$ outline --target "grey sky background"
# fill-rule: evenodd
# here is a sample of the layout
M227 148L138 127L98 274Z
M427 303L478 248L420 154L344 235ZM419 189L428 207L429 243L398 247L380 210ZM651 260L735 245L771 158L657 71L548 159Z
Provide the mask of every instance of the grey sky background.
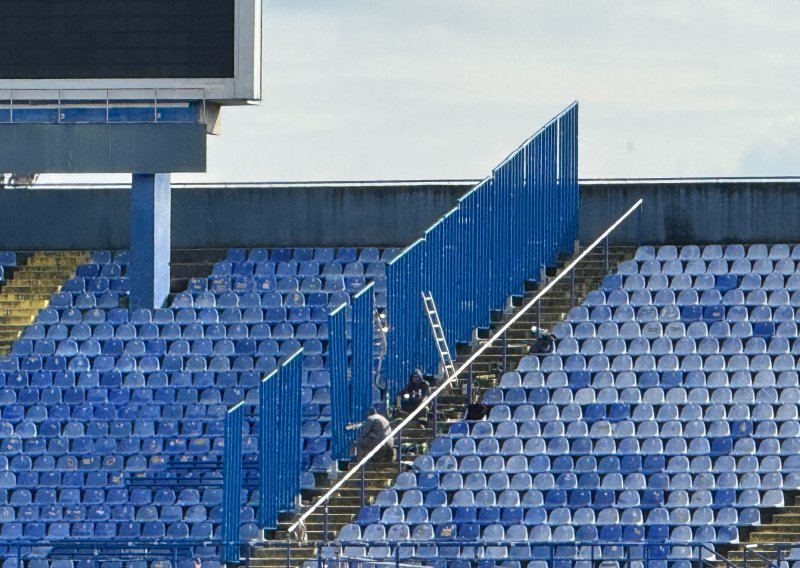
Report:
M800 3L795 0L744 1L734 0L558 0L264 0L264 99L260 106L224 109L222 135L209 139L209 171L206 175L176 176L176 181L274 181L449 178L482 178L514 147L573 100L580 100L580 177L768 176L800 174Z

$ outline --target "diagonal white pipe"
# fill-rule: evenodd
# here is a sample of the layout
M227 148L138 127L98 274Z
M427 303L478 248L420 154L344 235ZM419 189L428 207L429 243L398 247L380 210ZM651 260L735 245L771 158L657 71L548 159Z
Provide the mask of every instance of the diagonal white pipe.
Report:
M289 528L289 533L294 532L300 523L305 521L310 515L328 500L351 478L373 458L379 450L398 434L402 430L427 406L456 379L518 320L526 313L562 279L570 272L595 248L623 222L642 205L644 200L640 199L622 215L555 277L485 343L479 348L457 369L455 373L434 390L426 399L399 424L371 451L353 468L352 468ZM327 535L323 536L327 541Z

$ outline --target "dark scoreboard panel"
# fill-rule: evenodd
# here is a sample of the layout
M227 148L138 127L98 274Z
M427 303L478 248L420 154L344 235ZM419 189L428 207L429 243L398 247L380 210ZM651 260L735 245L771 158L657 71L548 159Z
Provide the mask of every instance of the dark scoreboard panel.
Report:
M235 77L235 0L0 0L0 79L121 79L152 78L156 79L231 78Z

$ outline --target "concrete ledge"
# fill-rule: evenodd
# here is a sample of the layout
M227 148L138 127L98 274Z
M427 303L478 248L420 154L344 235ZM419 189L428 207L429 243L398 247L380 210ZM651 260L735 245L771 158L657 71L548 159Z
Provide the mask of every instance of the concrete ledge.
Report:
M636 180L581 183L580 242L590 242L640 197L644 200L641 210L615 231L610 238L611 244L626 245L766 243L800 243L800 181L795 179L755 180Z

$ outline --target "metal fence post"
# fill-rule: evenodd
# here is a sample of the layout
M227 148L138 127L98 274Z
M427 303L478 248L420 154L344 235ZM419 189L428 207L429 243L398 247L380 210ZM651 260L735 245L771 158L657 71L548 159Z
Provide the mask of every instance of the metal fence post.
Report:
M537 309L537 323L536 325L537 329L537 333L539 333L541 329L541 300L539 300L536 305Z
M360 489L361 507L365 507L365 469L363 466L360 470Z
M328 503L328 499L325 502L324 514L323 519L323 540L327 546L328 543L328 509L329 511Z
M503 333L502 352L502 370L504 374L507 370L507 333Z
M604 243L604 273L608 275L610 265L609 262L609 239L607 236Z
M470 364L468 376L467 389L467 404L471 404L472 402L473 385L474 377L474 369L473 364Z
M575 275L577 267L570 272L570 306L575 307L576 296L575 295Z
M402 431L399 431L397 437L398 442L397 447L397 453L398 471L401 471L402 467L402 455L403 451L402 444Z
M438 429L438 398L433 399L433 435L436 436Z

